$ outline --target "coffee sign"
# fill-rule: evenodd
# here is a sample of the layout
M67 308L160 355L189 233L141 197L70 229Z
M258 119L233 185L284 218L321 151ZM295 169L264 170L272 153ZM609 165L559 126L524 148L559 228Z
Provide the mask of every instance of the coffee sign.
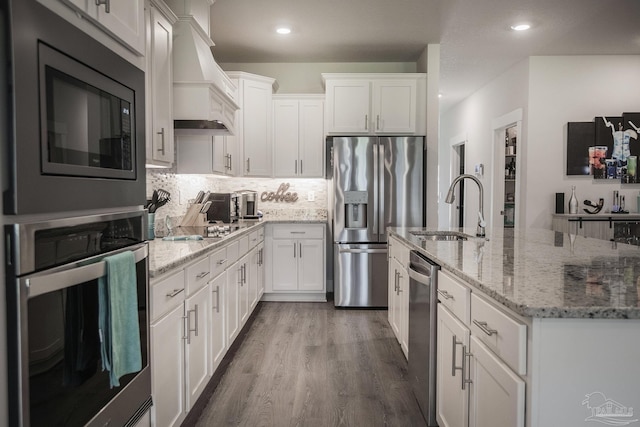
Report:
M276 192L270 191L265 191L261 193L261 201L265 202L269 201L278 202L284 202L293 203L297 201L298 197L297 193L292 193L287 191L291 185L288 183L282 183L279 187Z

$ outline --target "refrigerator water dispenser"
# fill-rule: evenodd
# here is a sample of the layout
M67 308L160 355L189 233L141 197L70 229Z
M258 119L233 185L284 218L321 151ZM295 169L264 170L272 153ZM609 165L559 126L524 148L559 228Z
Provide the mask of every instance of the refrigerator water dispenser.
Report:
M344 191L344 197L345 219L346 221L345 228L360 228L367 229L367 213L368 191Z

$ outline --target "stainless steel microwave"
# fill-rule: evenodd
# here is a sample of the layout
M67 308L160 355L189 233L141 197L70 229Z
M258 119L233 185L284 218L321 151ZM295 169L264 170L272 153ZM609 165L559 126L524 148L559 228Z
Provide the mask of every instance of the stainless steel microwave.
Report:
M99 209L143 205L145 200L144 72L48 9L35 0L0 0L0 30L2 34L6 75L2 80L2 91L7 95L1 102L7 107L8 121L1 135L4 141L3 188L4 209L6 214L26 214Z

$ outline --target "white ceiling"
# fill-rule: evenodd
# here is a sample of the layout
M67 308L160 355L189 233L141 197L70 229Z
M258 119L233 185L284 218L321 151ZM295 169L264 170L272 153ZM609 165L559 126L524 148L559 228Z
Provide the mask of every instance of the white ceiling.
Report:
M217 62L415 62L428 44L441 43L441 106L444 110L458 102L522 59L532 55L607 54L640 54L640 0L324 0L216 0L211 9L211 32L215 45L213 52ZM524 33L516 33L508 27L518 20L533 23L532 29ZM291 26L294 31L288 36L277 35L274 29L283 24Z

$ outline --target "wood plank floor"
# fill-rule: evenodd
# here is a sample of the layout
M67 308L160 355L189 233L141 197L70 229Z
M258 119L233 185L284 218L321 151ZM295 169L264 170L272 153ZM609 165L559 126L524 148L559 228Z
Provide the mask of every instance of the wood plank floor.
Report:
M262 307L198 421L196 426L418 426L425 424L407 378L407 363L388 323L386 310L336 310L332 303L286 303L262 302Z

